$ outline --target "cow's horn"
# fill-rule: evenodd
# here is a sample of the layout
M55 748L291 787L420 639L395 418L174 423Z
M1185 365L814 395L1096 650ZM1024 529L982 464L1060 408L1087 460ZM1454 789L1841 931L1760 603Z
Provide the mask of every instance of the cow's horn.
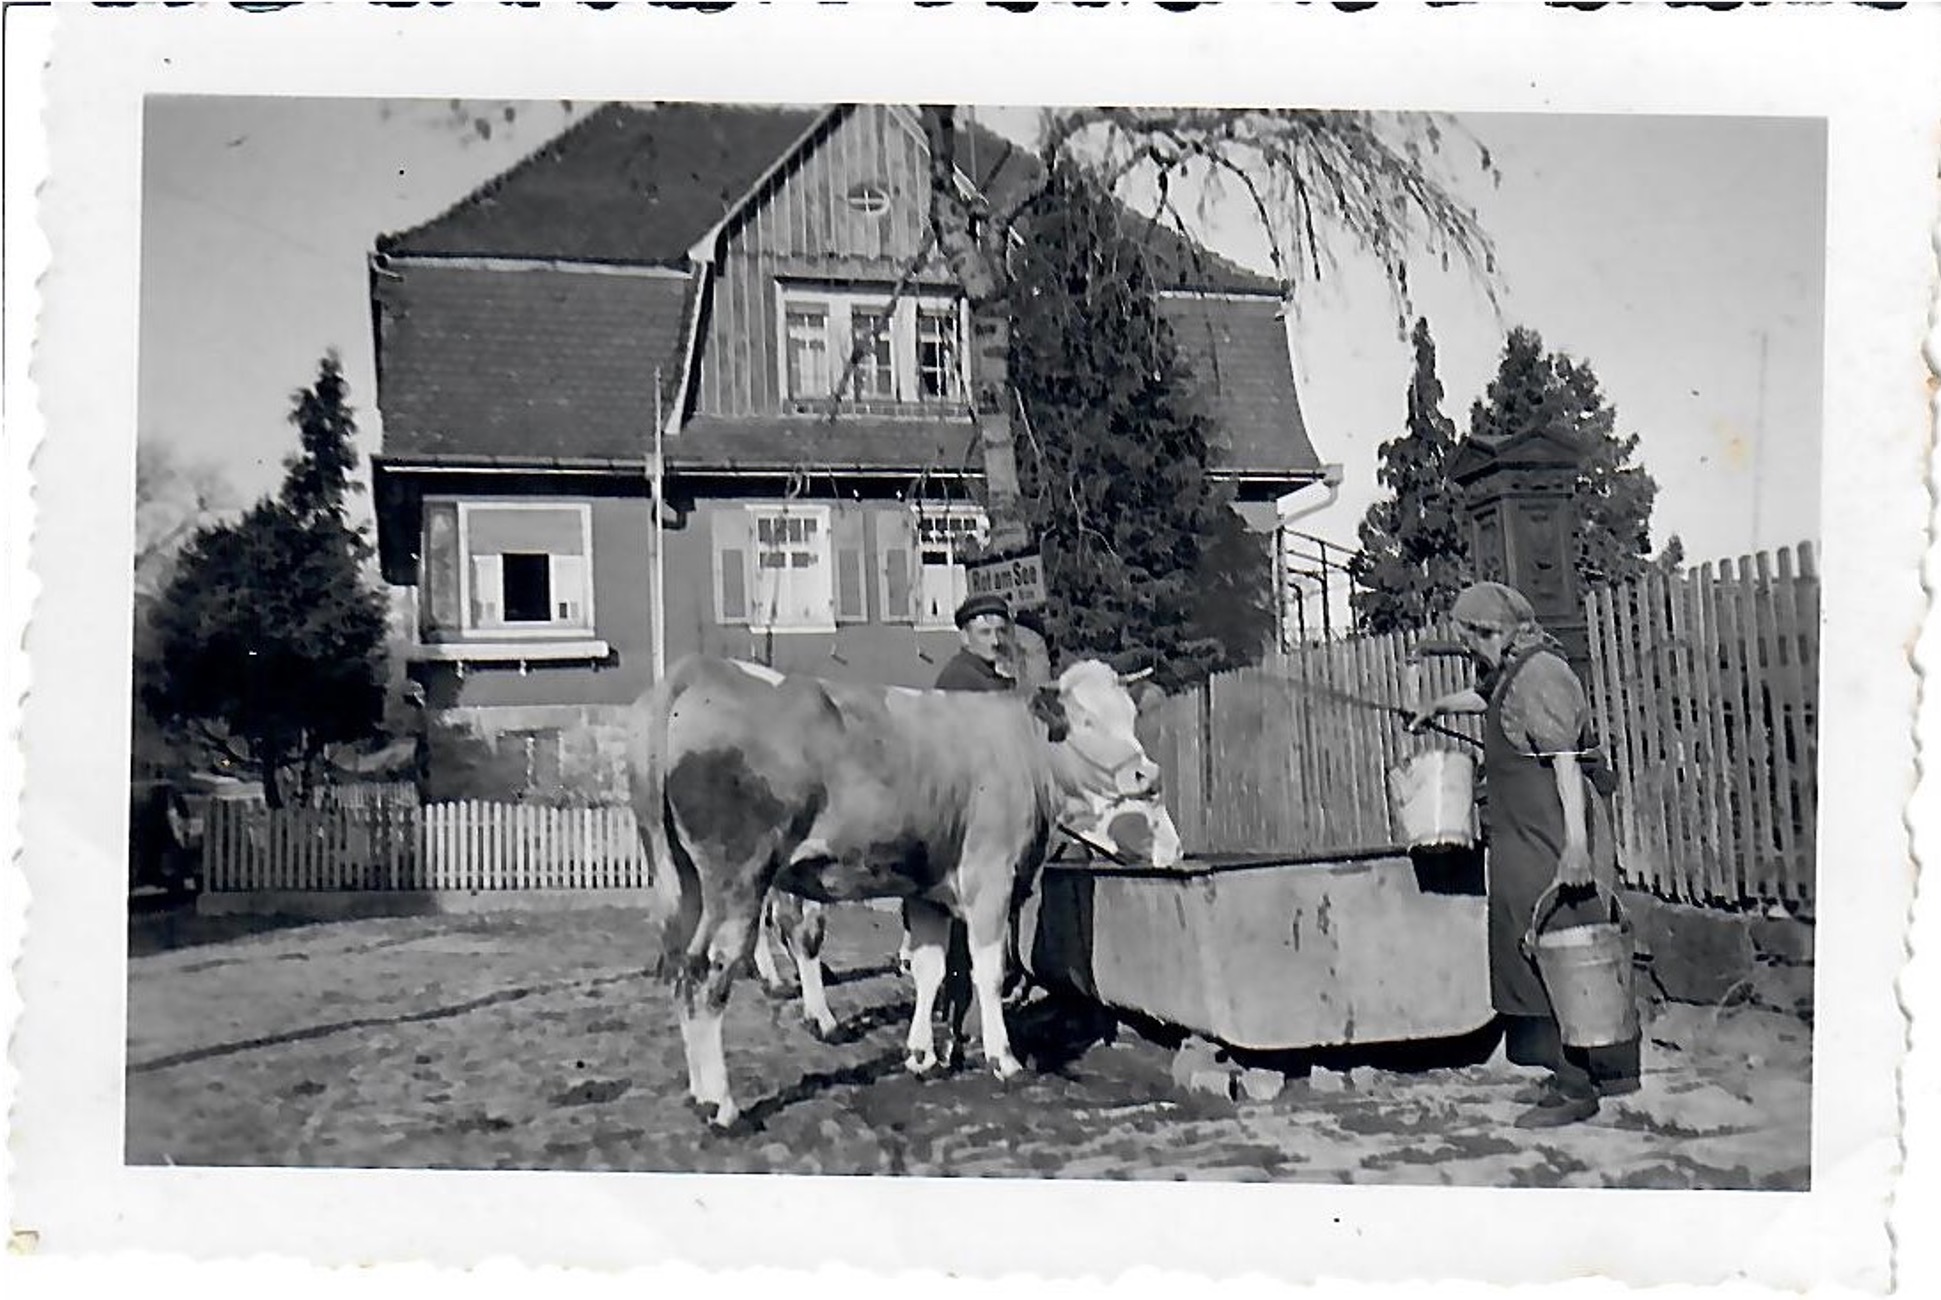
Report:
M1152 675L1154 669L1149 666L1132 673L1118 673L1118 679L1121 685L1129 685L1144 680Z

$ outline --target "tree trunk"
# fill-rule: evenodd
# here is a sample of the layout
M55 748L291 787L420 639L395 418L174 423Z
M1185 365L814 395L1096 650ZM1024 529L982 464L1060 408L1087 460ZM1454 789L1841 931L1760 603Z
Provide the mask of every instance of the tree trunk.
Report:
M965 294L971 317L972 340L967 357L973 416L978 427L993 547L999 550L1020 549L1030 545L1016 463L1012 392L1008 368L1011 327L1004 254L1005 233L983 221L982 198L965 192L955 165L956 132L953 106L932 106L921 110L929 151L930 181L929 215L936 243ZM1022 687L1033 688L1050 678L1049 650L1042 635L1028 626L1014 625L1014 667Z

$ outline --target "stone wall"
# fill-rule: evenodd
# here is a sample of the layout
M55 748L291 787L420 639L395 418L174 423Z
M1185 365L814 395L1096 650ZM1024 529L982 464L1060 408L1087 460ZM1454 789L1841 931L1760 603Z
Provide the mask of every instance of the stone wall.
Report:
M447 709L439 713L428 758L428 802L456 799L525 800L574 805L622 803L627 797L626 757L627 709L621 706L581 705L531 705Z
M1811 1020L1813 1010L1814 922L1776 910L1743 914L1668 902L1643 893L1625 891L1623 900L1635 923L1639 957L1657 993L1668 1000L1706 1005L1746 1001Z

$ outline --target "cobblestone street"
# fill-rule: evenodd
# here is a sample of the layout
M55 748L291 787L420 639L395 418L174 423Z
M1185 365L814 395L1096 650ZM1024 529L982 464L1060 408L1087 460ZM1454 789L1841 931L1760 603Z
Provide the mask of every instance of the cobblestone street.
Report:
M644 973L650 957L640 914L616 910L361 920L261 930L235 920L142 917L131 934L126 1153L133 1164L173 1164L1234 1179L1521 1186L1805 1188L1808 1176L1810 1026L1799 1017L1748 1005L1719 1009L1667 1003L1647 1009L1645 1087L1580 1126L1537 1134L1514 1129L1515 1093L1532 1075L1499 1061L1398 1073L1342 1061L1252 1079L1272 1100L1230 1099L1181 1086L1171 1050L1088 1009L1053 998L1012 1013L1029 1072L1006 1087L979 1070L921 1082L900 1068L910 996L894 968L895 918L858 908L836 908L828 954L839 1042L813 1040L792 1004L765 997L753 979L738 982L726 1029L732 1081L752 1124L746 1134L710 1135L685 1101L685 1068L668 992Z

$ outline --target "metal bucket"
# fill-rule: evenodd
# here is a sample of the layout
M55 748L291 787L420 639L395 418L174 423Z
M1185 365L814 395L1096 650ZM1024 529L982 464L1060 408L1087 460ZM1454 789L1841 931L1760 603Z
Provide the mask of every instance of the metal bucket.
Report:
M1472 846L1476 842L1475 763L1470 755L1451 749L1423 751L1398 765L1388 774L1391 810L1399 842L1411 848Z
M1639 1033L1638 1013L1632 987L1632 926L1618 898L1601 887L1597 891L1609 899L1611 920L1546 929L1556 910L1558 889L1554 883L1537 901L1523 949L1534 959L1555 1012L1564 1044L1585 1049L1627 1042Z

